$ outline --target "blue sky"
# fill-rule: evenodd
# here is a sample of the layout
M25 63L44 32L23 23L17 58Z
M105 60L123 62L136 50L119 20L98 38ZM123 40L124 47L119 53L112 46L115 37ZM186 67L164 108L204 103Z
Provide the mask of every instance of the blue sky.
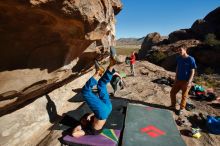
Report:
M220 6L220 0L121 0L123 4L123 8L121 12L116 16L117 21L116 26L116 39L123 38L134 37L139 38L145 36L149 33L154 32L158 32L162 35L167 35L172 32L179 29L190 28L195 20L204 18L209 12Z

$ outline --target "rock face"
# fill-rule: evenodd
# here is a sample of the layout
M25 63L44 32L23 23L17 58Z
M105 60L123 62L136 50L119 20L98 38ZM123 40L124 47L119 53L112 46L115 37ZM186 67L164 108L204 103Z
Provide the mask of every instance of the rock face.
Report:
M211 27L210 29L210 27L206 21L202 19L197 19L199 20L196 20L193 24L191 28L198 36L200 36L201 39L203 37L210 32L214 31L212 29Z
M214 49L212 47L205 45L200 45L198 46L191 51L191 54L195 57L197 62L199 63L199 67L204 70L211 69L213 70L212 73L218 72L219 74L220 70L219 71L220 67L220 63L219 65L220 59L220 50Z
M9 114L5 115L0 118L0 145L3 146L35 146L51 132L51 128L53 124L62 118L63 114L67 112L75 109L80 106L80 103L74 103L70 100L75 96L77 96L77 93L72 91L81 88L85 83L95 72L90 72L86 74L51 92L36 99L28 103L31 103ZM61 145L58 138L50 141L56 141L56 143L50 145L51 146L57 146ZM61 130L57 129L57 131L63 132ZM50 146L48 145L43 145L46 146Z
M91 67L93 59L108 50L109 45L114 45L115 31L115 14L119 13L122 7L120 0L40 0L29 0L25 1L17 0L9 0L0 2L0 60L0 104L1 116L19 105L30 99L34 98L62 85L63 81L70 77L72 79L77 77L82 73L86 71Z
M204 19L200 19L194 22L194 23L191 28L193 31L203 37L209 33L211 33L215 34L218 39L220 39L220 7L217 8L208 14Z
M173 32L169 34L169 39L168 40L172 43L174 43L180 40L186 40L195 38L194 33L189 29L180 29L182 30L178 30Z

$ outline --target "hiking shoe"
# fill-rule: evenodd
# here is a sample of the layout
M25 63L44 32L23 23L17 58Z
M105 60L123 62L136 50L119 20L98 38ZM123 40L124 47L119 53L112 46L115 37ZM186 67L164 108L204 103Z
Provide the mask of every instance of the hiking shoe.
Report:
M105 70L98 62L99 61L95 60L95 65L96 73L100 74L98 75L101 76L104 74Z
M195 106L192 104L186 103L186 107L184 108L188 111L192 111L191 110L195 109Z
M179 116L183 114L183 109L179 109L181 110L178 110L177 115L179 115Z

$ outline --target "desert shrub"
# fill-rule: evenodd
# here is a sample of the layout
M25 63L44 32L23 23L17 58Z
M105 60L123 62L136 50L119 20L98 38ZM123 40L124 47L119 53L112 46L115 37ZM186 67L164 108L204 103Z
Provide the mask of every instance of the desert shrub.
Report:
M207 74L212 74L216 71L210 67L208 67L204 69L204 73Z
M210 88L214 88L219 86L219 83L215 80L208 76L204 75L200 76L196 76L194 79L194 82L199 85L205 86Z
M216 39L216 38L215 34L211 33L210 33L206 35L205 38L204 42L208 45L209 45L215 48L216 49L220 49L220 40Z
M155 63L159 63L167 57L167 54L163 53L165 52L156 51L154 52L150 55L149 56L149 60Z

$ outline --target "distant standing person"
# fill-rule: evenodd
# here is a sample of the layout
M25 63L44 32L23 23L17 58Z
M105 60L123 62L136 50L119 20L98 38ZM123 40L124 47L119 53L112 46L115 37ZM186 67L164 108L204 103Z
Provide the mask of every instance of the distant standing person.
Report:
M135 75L134 65L136 60L135 54L135 51L133 51L130 58L130 65L131 73L134 77Z
M170 93L171 103L171 109L176 110L176 95L181 89L182 91L182 99L180 105L180 109L179 109L177 114L180 115L182 114L184 109L185 109L187 97L188 97L188 93L191 87L193 79L195 73L195 69L197 68L195 61L195 59L191 56L187 54L187 48L185 45L181 45L178 49L178 54L179 52L180 56L178 56L177 61L176 74L175 81Z

